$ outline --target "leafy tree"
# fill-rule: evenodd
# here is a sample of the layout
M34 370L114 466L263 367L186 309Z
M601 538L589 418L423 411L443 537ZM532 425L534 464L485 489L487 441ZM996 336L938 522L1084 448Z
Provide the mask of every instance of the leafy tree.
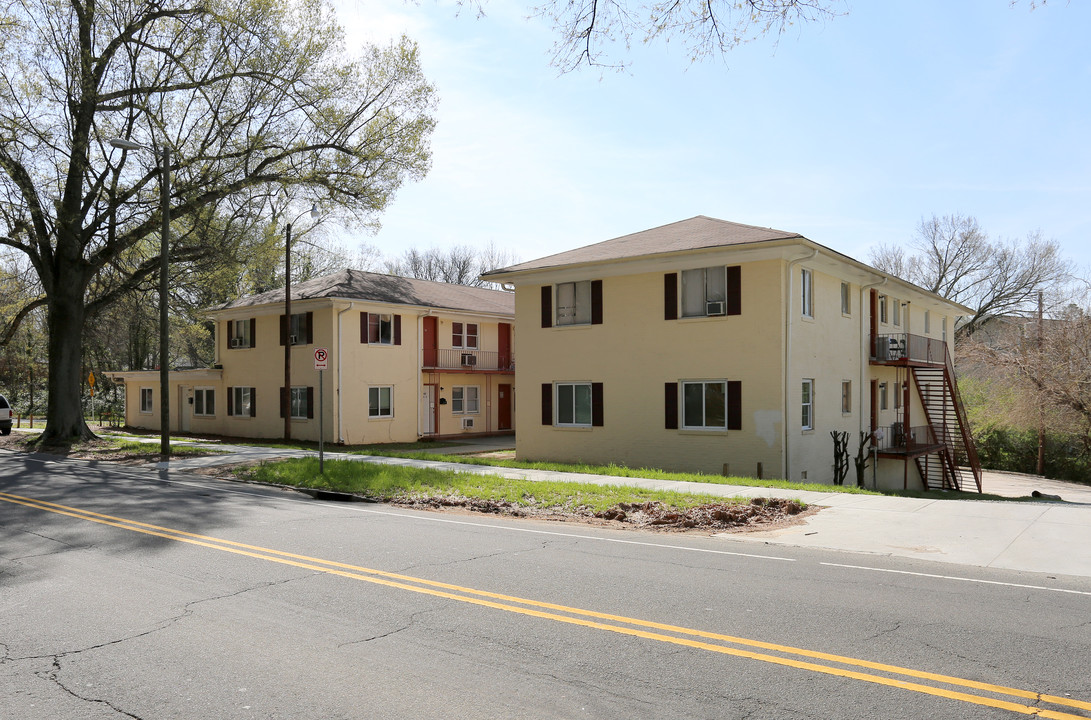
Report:
M345 56L341 30L324 0L273 3L262 0L7 0L0 15L0 109L0 244L23 253L35 281L22 306L9 312L0 340L8 339L35 308L46 309L49 360L47 438L66 439L89 435L80 411L81 352L85 320L103 312L113 301L156 280L159 265L157 236L160 220L158 150L170 148L171 263L203 263L233 229L251 222L250 204L281 186L293 187L366 223L387 206L404 180L421 178L428 169L434 91L421 74L416 47L405 37L385 48L367 47L357 59ZM112 137L134 141L157 150L156 156L112 148Z
M1043 239L1039 233L1031 233L1022 241L991 241L974 217L955 214L941 217L922 218L914 237L907 246L897 243L881 245L871 251L870 260L875 267L914 283L932 292L973 309L975 313L958 327L961 335L971 335L988 318L1027 310L1036 302L1038 291L1066 283L1071 278L1072 264L1062 257L1056 241Z

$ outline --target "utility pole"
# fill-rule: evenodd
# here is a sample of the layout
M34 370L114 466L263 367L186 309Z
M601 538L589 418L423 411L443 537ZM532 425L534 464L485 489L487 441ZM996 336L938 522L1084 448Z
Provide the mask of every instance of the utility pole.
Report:
M1037 461L1037 473L1039 476L1044 475L1044 444L1045 440L1044 419L1044 411L1043 404L1039 402L1038 452ZM1043 291L1039 290L1038 295L1037 328L1038 365L1037 372L1041 375L1043 332Z

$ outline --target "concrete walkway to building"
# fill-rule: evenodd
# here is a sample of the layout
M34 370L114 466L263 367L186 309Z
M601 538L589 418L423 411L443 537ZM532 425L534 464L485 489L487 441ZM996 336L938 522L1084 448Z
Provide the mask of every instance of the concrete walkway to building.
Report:
M831 493L519 469L326 452L326 458L442 469L535 481L564 481L700 493L723 497L774 497L798 499L824 509L800 524L771 530L727 534L723 537L753 543L798 546L887 555L976 566L1091 577L1091 486L1016 474L987 472L983 483L986 493L1025 498L1035 490L1062 500L989 501L903 498L890 496ZM237 463L318 454L312 451L192 442L224 453L171 460L166 469L170 473ZM471 448L457 448L465 452L490 452L513 447L511 437L479 439Z

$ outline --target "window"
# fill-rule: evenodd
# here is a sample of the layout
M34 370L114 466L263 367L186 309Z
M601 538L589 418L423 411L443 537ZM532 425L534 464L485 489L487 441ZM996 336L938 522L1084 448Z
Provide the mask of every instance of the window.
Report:
M879 295L878 300L879 318L880 322L884 324L888 322L887 315L887 299L885 295Z
M479 386L455 386L452 390L452 413L479 413Z
M249 348L254 347L253 337L254 323L254 319L228 320L228 333L229 341L228 343L230 348Z
M392 386L369 387L369 417L374 418L389 418L393 416L392 409Z
M140 388L140 412L145 413L151 413L153 409L153 388Z
M841 284L841 311L843 315L851 315L851 302L850 287L849 283L843 282Z
M727 268L722 266L687 270L682 272L682 317L718 316L727 314Z
M811 430L814 426L814 379L804 379L802 382L802 430Z
M901 322L901 312L900 314L901 303L896 299L892 299L892 317L893 325L900 326Z
M888 387L886 382L884 382L879 384L879 396L880 410L888 410Z
M452 348L461 348L474 349L478 348L478 324L472 323L465 323L456 322L452 324Z
M568 383L556 385L557 399L557 425L568 426L592 426L592 383Z
M310 398L309 387L303 387L291 387L289 400L290 402L290 415L292 419L304 419L314 416L310 409Z
M237 417L242 416L248 416L252 417L256 416L254 399L255 391L253 387L230 387L228 390L228 415Z
M556 322L557 326L566 325L591 324L591 281L561 283L556 286Z
M942 322L941 327L942 331L942 341L946 343L947 339L947 317L945 316L941 318Z
M193 405L193 414L196 416L215 416L215 391L211 388L197 388L194 390Z
M393 344L393 316L389 314L368 313L368 343L373 344Z
M682 408L683 429L726 429L727 397L725 380L682 382L683 410Z
M810 269L804 268L801 271L801 311L803 316L808 317L813 317L813 274Z
M297 314L292 314L289 320L289 328L288 326L289 340L292 345L303 344L307 344L309 335L308 317L311 313L301 313Z
M930 332L930 311L925 310L924 315L924 332L927 336Z
M843 414L848 414L852 412L852 402L851 381L842 381L841 387L842 397L842 407L841 409Z

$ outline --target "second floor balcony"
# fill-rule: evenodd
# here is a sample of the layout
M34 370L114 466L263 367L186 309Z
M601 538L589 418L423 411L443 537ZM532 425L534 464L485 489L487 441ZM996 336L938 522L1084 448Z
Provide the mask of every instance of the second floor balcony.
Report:
M877 364L906 365L945 366L947 354L946 342L937 339L906 333L875 334L872 338L870 358L871 362Z
M458 370L468 372L494 372L509 373L514 372L515 364L514 353L509 352L502 354L496 351L489 351L459 348L449 349L436 349L426 348L423 352L423 370Z

